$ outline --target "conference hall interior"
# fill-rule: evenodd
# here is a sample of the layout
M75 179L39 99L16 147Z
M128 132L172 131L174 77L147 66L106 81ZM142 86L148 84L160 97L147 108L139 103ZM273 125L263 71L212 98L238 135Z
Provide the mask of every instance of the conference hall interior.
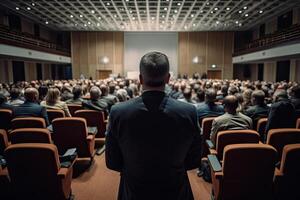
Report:
M300 199L300 0L0 0L0 200L7 200L170 200L275 200Z

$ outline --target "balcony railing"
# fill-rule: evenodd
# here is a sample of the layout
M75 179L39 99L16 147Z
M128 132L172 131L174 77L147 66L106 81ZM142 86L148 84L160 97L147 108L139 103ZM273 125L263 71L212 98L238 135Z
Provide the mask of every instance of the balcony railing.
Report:
M70 56L70 49L67 49L61 46L54 43L53 43L39 39L37 39L30 35L15 31L9 30L10 29L6 26L0 26L0 43L31 49L39 51L45 51L45 52L57 54L66 56Z
M287 29L280 31L277 32L273 34L269 34L265 36L264 37L253 41L247 44L246 44L244 48L237 49L234 54L234 56L236 56L261 50L263 50L274 47L284 44L293 43L299 41L300 41L300 24L296 24Z

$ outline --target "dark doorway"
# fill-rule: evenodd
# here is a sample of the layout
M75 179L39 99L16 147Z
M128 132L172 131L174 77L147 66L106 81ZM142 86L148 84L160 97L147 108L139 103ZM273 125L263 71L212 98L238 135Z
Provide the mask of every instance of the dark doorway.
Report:
M278 25L278 31L283 30L288 28L292 25L293 21L293 12L292 10L278 17L277 23Z
M40 28L38 24L34 24L34 36L38 38L40 37Z
M259 30L259 37L261 38L265 36L265 24L261 24L263 25L260 25Z
M16 15L10 14L8 17L9 26L10 30L17 31L21 31L21 21L20 17Z
M24 62L20 61L12 61L13 71L13 78L14 82L23 81L25 81L25 75Z
M42 64L38 63L36 65L37 76L37 80L42 80L43 79L42 72Z
M57 67L55 64L51 64L51 77L54 81L56 79Z
M276 80L277 82L282 81L289 81L290 73L290 61L288 60L286 61L279 61L277 62L276 75Z
M264 64L262 63L260 64L258 64L258 79L259 81L263 81L264 73Z

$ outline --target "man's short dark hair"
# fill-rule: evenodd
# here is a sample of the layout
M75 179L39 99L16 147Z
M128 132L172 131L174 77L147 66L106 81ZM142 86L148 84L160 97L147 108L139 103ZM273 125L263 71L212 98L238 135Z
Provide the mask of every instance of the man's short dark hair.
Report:
M255 90L252 94L252 98L253 98L256 105L263 105L264 103L265 97L265 93L261 90Z
M77 85L73 88L72 92L73 94L73 98L75 99L80 98L82 94L82 90L81 86Z
M229 113L234 113L238 107L239 104L238 101L237 97L233 95L228 95L230 96L226 96L223 101L224 107L224 108L228 110Z
M292 88L292 92L294 97L296 98L300 98L300 84L298 85L297 85L293 87Z
M216 98L216 93L215 89L207 89L205 92L205 99L206 103L210 104L215 102Z
M19 98L19 97L21 94L21 92L19 88L12 88L10 92L10 95L11 99L15 99Z
M165 84L165 80L164 82L165 77L169 72L169 62L167 57L165 54L158 52L150 52L145 55L141 58L140 65L140 74L142 75L145 85L153 87L157 87L162 86Z

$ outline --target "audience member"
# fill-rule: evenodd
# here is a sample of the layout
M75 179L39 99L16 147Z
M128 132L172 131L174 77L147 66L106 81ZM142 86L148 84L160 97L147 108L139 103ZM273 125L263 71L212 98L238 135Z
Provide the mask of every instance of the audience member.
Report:
M11 105L7 103L7 97L2 93L0 93L0 109L6 109L13 110L13 106L11 106Z
M102 111L107 115L108 111L108 106L106 102L101 99L100 100L101 95L101 91L97 86L93 86L90 90L90 99L85 101L83 101L82 105L85 109L89 109L93 110Z
M27 88L24 93L25 101L24 103L14 108L14 114L13 112L14 117L39 117L44 118L47 125L49 125L48 114L47 116L46 108L38 104L38 100L39 96L38 90L35 88Z
M82 103L84 100L82 98L82 87L79 85L75 85L77 86L73 87L72 94L73 92L73 98L71 99L69 99L65 102L68 104L82 105Z
M226 113L214 119L212 124L211 137L213 144L215 144L216 140L217 133L220 131L229 130L231 130L252 129L252 119L247 116L239 112L237 112L238 104L238 100L236 96L230 95L226 97L225 97L223 101L224 105L224 109Z
M185 88L183 92L183 96L184 98L178 100L186 103L194 104L197 103L193 100L192 99L192 90L189 88Z
M268 116L268 120L266 128L266 132L267 134L269 130L279 128L295 128L296 120L296 114L294 105L291 102L288 98L287 92L283 89L279 89L275 92L274 97L274 102L271 106L270 111Z
M62 110L64 111L66 117L71 117L71 115L70 113L67 105L66 102L60 101L60 92L58 88L50 88L45 98L45 101L43 101L39 104L42 106L46 107L47 109Z
M21 92L19 88L12 88L10 92L10 101L9 99L8 104L12 105L13 106L18 106L24 103L23 99L22 101L21 98Z

